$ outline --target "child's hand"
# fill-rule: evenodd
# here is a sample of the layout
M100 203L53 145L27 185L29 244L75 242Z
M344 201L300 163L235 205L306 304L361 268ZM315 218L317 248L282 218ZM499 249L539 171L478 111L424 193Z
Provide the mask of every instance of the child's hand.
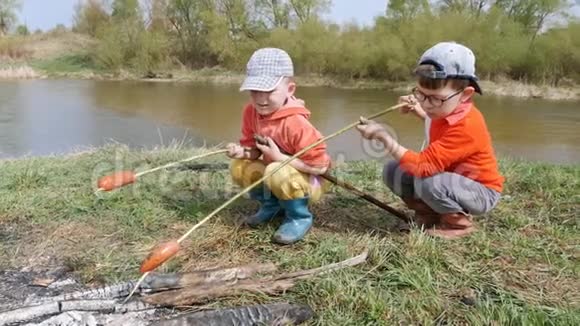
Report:
M226 149L229 151L225 154L230 158L235 159L243 159L245 156L245 149L241 146L237 144L233 143L231 143L226 146Z
M408 95L399 97L398 103L401 104L403 103L407 105L400 108L400 112L403 114L409 114L407 113L411 112L415 113L418 116L422 118L426 115L420 104L415 97L411 94L412 95Z
M360 132L362 137L370 140L375 139L379 139L381 135L387 134L386 129L378 123L374 121L365 119L364 117L360 117L360 124L356 126L357 130Z
M264 145L259 143L260 142L256 142L256 146L263 154L265 156L276 162L283 161L287 158L284 154L282 154L279 148L275 142L269 137L264 137L265 139L268 143L268 145Z

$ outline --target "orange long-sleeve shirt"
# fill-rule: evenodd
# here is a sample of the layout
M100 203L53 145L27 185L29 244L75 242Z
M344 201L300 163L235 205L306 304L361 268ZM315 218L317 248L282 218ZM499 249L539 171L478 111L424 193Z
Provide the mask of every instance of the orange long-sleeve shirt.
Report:
M400 161L401 168L406 172L417 177L427 177L444 172L454 172L478 182L491 189L501 192L503 187L504 178L500 175L490 136L483 116L473 103L467 103L460 106L446 118L432 120L429 132L429 146L419 153L408 150L403 156Z
M279 147L282 152L292 155L324 137L321 134L309 121L310 111L306 109L300 101L290 101L284 107L268 116L263 116L257 113L253 105L249 104L243 109L242 134L240 141L240 145L248 147L256 147L255 139L253 138L255 134L271 137ZM326 150L326 144L322 143L308 151L299 157L303 162L313 167L330 167L331 160ZM266 164L270 163L273 161L268 157L263 157Z

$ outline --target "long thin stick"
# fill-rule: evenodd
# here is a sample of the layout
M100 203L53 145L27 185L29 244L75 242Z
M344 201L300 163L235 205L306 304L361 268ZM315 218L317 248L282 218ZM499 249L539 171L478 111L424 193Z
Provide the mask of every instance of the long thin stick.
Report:
M289 273L283 274L275 278L275 280L292 279L303 279L311 277L311 276L325 274L337 270L358 265L364 263L368 257L368 250L366 250L359 255L345 260L337 263L330 264L316 268Z
M352 185L344 181L339 180L333 176L328 174L324 174L320 176L331 182L352 192L363 199L385 210L406 222L409 222L409 218L405 214L394 208L393 208L377 199L377 198L356 188Z
M151 272L148 272L144 273L135 285L127 297L123 300L122 304L126 304L145 279L150 273Z
M140 172L136 174L136 178L144 175L150 173L163 169L171 167L176 166L183 163L211 156L224 153L226 153L229 151L226 149L221 149L223 150L219 150L207 153L201 154L195 156L171 163L144 171Z
M170 163L134 174L133 179L127 183L123 183L119 185L115 185L112 189L98 188L95 192L95 195L102 191L107 191L122 187L130 183L132 183L138 178L146 174L171 167L176 166L183 163L199 159L211 156L228 152L227 148L215 151L197 155L178 161ZM111 176L103 177L104 178L111 178Z

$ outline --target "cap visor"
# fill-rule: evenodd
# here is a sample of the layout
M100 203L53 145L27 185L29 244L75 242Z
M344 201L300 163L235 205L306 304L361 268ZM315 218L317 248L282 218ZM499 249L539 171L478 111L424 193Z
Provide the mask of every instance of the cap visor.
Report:
M472 86L474 88L475 92L480 93L478 94L483 95L481 88L478 82L474 80L470 80L470 86Z
M248 91L246 90L256 91L269 92L273 90L278 86L281 81L283 77L261 76L247 76L239 90L241 91Z

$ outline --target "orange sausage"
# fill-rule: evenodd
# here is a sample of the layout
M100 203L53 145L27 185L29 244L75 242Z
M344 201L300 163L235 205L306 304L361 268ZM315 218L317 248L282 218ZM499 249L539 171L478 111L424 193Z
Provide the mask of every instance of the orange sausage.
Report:
M164 243L154 248L152 251L145 259L142 263L140 268L140 272L143 273L150 272L158 267L177 253L180 249L180 244L176 241L172 241L170 242Z
M114 189L119 188L128 184L134 183L136 179L136 174L132 171L121 171L110 175L103 177L98 180L98 187L105 191L110 191Z

